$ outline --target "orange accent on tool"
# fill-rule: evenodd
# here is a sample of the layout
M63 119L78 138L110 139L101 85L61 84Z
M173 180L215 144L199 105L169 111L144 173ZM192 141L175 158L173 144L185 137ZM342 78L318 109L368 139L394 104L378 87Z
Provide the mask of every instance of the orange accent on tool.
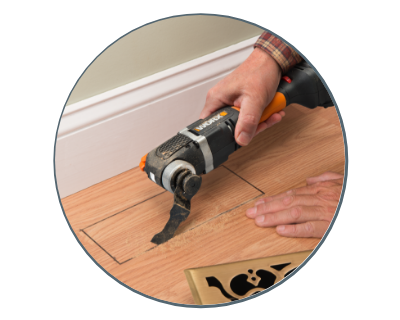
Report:
M144 171L146 160L148 154L144 155L141 159L141 161L139 165L139 166L142 172L143 171Z
M282 110L286 107L286 99L283 93L277 92L274 97L270 103L265 109L263 113L259 122L260 123L266 121L272 114L277 113Z
M286 100L285 96L281 93L277 92L272 100L268 106L267 106L262 114L261 118L259 122L260 123L261 123L267 120L272 114L277 113L282 110L286 107ZM234 109L240 112L240 108L236 107L231 107Z

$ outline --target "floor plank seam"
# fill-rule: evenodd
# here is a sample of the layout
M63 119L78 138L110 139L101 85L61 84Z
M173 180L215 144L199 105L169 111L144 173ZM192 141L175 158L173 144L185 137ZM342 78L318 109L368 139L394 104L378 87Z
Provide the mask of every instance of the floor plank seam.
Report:
M101 249L117 263L120 265L121 265L121 263L109 253L98 243L91 237L82 229L80 231L82 232L91 240Z
M233 171L227 167L223 165L220 166L223 167L232 173L236 176L241 179L254 188L260 192L264 195L266 194L263 191L256 187L252 184L243 178Z
M168 191L164 191L162 192L144 200L134 205L124 209L112 215L102 219L90 225L85 227L86 228L81 229L82 231L95 225L106 220L115 216L123 212L141 204L158 196L167 192Z

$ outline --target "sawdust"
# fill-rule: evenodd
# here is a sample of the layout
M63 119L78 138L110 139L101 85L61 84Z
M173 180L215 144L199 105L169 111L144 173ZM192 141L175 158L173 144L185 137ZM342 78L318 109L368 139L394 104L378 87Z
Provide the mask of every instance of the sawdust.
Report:
M170 252L187 246L194 243L193 242L197 240L195 239L202 235L203 236L208 234L212 232L212 230L205 228L198 227L182 233L182 234L177 235L172 239L165 243L158 246L157 249L162 253ZM199 246L198 242L195 246Z
M203 242L198 240L206 238L214 233L224 229L233 228L239 224L245 223L247 219L245 215L245 210L251 206L261 195L258 196L245 202L225 212L211 218L197 225L198 221L195 219L179 233L175 235L172 239L165 243L143 251L132 258L132 260L150 251L155 250L156 254L160 254L166 256L175 250L182 249L190 253L193 247L199 248L203 247ZM191 228L189 227L195 224L195 227ZM237 216L243 216L238 218Z
M235 210L243 206L243 204L227 212L223 213L218 216L212 218L195 227L175 236L175 237L166 243L158 246L157 248L159 251L164 253L179 249L195 242L196 242L196 247L202 247L203 245L197 239L206 237L217 231L243 223L243 219L234 219L235 216L240 215L244 216L244 212L245 208L242 210Z

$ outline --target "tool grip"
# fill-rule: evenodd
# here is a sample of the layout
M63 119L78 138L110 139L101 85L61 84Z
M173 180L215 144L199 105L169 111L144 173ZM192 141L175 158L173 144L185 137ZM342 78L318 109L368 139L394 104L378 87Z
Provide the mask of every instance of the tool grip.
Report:
M274 97L270 103L264 110L261 116L259 123L261 123L265 121L271 116L275 113L277 113L282 110L286 107L286 99L284 95L280 92L276 92L275 96ZM240 108L236 107L231 107L234 109L240 112Z
M284 109L289 104L296 103L308 108L313 109L319 106L326 107L333 106L333 103L328 92L323 84L321 80L315 72L306 62L302 62L287 72L278 85L277 91L273 99L263 112L259 123L266 121L270 116ZM240 108L234 107L233 108L240 112Z
M281 93L277 92L274 97L270 103L264 110L260 119L259 123L261 123L265 121L271 116L275 113L277 113L282 110L286 107L286 100L285 96Z

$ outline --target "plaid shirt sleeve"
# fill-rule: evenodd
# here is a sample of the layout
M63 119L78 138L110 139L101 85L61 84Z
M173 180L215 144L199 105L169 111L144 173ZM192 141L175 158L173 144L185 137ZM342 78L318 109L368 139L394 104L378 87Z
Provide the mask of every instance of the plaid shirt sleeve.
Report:
M282 69L282 73L286 72L298 63L302 61L301 56L294 50L285 43L268 32L264 32L257 41L254 46L264 51L274 58L274 59Z

